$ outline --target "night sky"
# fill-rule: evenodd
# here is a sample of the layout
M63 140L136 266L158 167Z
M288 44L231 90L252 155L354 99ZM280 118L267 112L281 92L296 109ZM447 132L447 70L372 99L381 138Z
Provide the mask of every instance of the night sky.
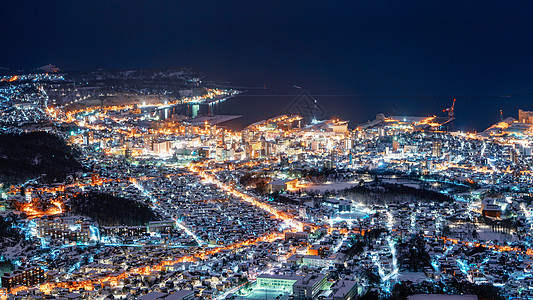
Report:
M30 69L51 63L65 70L83 70L99 68L147 68L171 66L189 66L204 71L210 79L242 86L269 86L272 93L298 93L291 87L296 84L317 95L350 95L342 97L316 97L329 113L356 121L364 121L377 113L426 115L437 114L450 103L453 97L457 98L458 129L481 129L499 119L499 108L507 115L515 116L518 108L533 109L533 4L523 1L508 3L500 1L272 1L69 1L12 1L2 4L0 15L1 33L0 66L12 69ZM227 108L240 107L243 114L242 101L254 102L247 108L274 115L286 101L278 97L264 97L260 101L251 96L242 99Z

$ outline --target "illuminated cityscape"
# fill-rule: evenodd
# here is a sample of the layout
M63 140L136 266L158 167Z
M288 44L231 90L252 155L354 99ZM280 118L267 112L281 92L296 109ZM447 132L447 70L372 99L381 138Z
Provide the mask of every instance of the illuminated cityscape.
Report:
M531 84L533 36L532 4L489 1L180 1L9 1L0 10L3 46L0 50L0 300L64 299L219 300L480 300L533 299L533 110Z
M202 87L201 80L181 78L185 89L158 98L162 91L108 95L103 99L99 90L81 96L68 74L52 74L3 77L6 99L4 134L23 136L40 133L63 142L65 147L73 149L80 168L60 180L40 176L18 184L2 185L2 214L24 239L3 243L2 258L18 268L2 276L1 298L11 295L96 298L106 297L159 299L177 293L184 299L354 299L358 297L390 297L402 293L479 294L481 288L505 297L531 297L530 259L533 249L530 245L533 207L531 201L533 124L528 111L520 110L517 118L509 117L478 133L453 131L455 99L444 117L378 116L349 129L348 122L337 119L308 120L298 115L282 115L253 123L241 130L231 130L222 124L238 116L182 114L175 107L210 106L238 95L241 91ZM71 98L66 91L82 98Z

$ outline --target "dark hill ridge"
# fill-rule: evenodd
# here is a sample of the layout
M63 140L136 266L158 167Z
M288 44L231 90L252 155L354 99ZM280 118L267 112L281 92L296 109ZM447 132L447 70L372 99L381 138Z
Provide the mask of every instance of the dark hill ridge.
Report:
M44 174L44 180L50 182L63 180L69 174L82 170L81 164L76 160L74 151L60 138L54 135L44 132L31 132L33 133L15 134L0 134L0 181L11 184L21 183L29 179L39 177Z

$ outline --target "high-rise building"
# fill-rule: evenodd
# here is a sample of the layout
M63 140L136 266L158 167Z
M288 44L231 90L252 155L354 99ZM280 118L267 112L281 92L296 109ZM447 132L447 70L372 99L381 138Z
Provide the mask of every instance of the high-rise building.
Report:
M533 123L533 111L524 111L520 109L519 108L518 115L518 122L523 123Z
M440 157L442 154L442 143L439 141L433 141L432 150L432 155L436 157Z
M335 168L337 165L337 161L338 157L337 150L336 152L335 150L331 152L331 163L333 168Z
M72 219L54 219L42 218L36 220L37 236L52 241L68 243L77 242L88 242L90 239L90 224L85 221L76 221Z
M154 142L152 148L153 146L153 151L157 154L170 154L171 150L171 142L169 141L164 141L160 142Z
M397 140L396 139L395 137L392 142L392 149L394 152L398 151L399 147L399 144Z
M343 149L344 149L348 150L353 148L353 140L348 138L347 138L343 140Z
M517 163L518 161L518 154L515 148L511 147L510 150L510 157L509 157L511 162L513 163Z
M144 134L143 139L145 150L149 151L153 151L153 136L151 135L145 135Z
M19 285L24 286L32 286L41 283L45 282L45 277L44 272L41 268L37 267L28 267L24 268L18 269L9 274L5 273L1 278L2 283L2 287L9 289Z

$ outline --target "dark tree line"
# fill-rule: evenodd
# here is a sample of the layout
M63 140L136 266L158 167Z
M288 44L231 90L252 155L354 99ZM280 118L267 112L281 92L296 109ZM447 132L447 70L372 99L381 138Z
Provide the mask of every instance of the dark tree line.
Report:
M159 220L159 216L154 212L150 208L147 204L141 202L120 197L116 197L110 194L95 192L88 192L90 193L81 194L70 200L71 208L74 213L85 215L91 218L103 226L110 226L123 225L136 226L145 224L151 221Z
M15 134L0 134L0 180L8 183L15 184L23 182L30 179L45 175L43 179L48 182L61 181L69 174L82 170L82 166L75 158L77 154L60 138L54 135L44 132L31 132L33 133Z
M250 173L246 173L241 177L239 181L241 185L246 186L255 186L255 192L262 195L267 193L268 191L268 182L269 178L264 176L254 176Z
M16 223L13 217L9 216L5 217L0 217L0 238L3 239L9 238L18 239L22 239L23 237L20 232L19 229L14 227L15 223Z
M347 257L351 258L355 255L358 255L364 252L365 247L368 248L372 248L373 241L377 239L381 234L387 230L383 228L374 228L367 232L363 235L358 235L352 236L350 244L352 245L345 251Z
M430 267L430 257L425 248L426 244L424 239L421 235L417 235L410 239L397 244L396 243L396 247L398 252L398 258L399 266L400 270L405 270L414 272L418 272L423 271L424 267Z
M357 198L357 200L366 204L387 203L395 203L417 201L451 202L453 200L450 196L429 190L415 188L403 185L384 183L376 183L372 184L355 186L345 189L340 192L341 195L348 198Z
M16 223L16 217L12 214L6 216L0 216L0 248L5 249L5 247L11 247L22 241L24 241L25 237L23 233L19 229L15 227Z
M391 293L386 299L402 300L407 299L409 295L422 294L443 294L476 295L481 300L502 300L505 298L501 294L501 290L498 288L490 284L482 284L478 285L465 281L460 281L453 279L445 283L441 282L428 282L426 281L419 284L413 284L409 281L396 284Z

